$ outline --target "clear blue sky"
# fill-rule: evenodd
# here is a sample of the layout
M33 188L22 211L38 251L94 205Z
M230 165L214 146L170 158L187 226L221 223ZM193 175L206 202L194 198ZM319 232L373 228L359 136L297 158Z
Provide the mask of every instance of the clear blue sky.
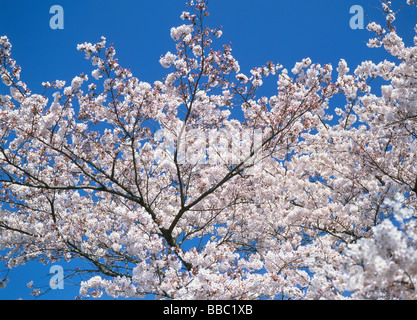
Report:
M117 1L103 0L53 0L32 1L26 0L2 0L0 14L0 35L7 35L13 45L12 56L22 68L22 78L34 92L43 93L41 83L45 81L66 80L69 84L73 77L83 72L89 75L92 69L82 53L76 51L76 45L85 42L98 42L103 34L109 43L114 43L119 63L124 67L130 68L133 74L141 80L151 82L162 79L167 71L158 62L161 55L169 50L175 51L174 43L170 37L170 28L184 23L178 16L186 9L184 0L121 0ZM361 5L369 17L381 21L381 14L375 7L380 7L379 0L210 0L209 5L210 18L206 21L213 27L223 26L222 44L232 42L233 54L239 61L242 71L246 72L253 67L262 65L268 61L279 62L291 71L295 63L306 57L321 64L332 63L335 69L339 60L344 57L352 71L362 60L373 60L377 62L386 58L382 50L367 48L364 42L372 35L366 30L352 30L348 24L352 16L349 12L351 5ZM30 292L26 285L30 280L39 285L47 285L49 280L48 272L51 266L32 263L9 272L10 281L5 289L0 289L0 299L31 299ZM399 34L410 44L413 36L412 28L416 22L417 10L405 5L406 0L392 0L394 8L405 7L398 15ZM52 5L61 5L64 10L64 30L52 30L48 24L53 15L48 12ZM40 299L73 299L79 289L66 282L64 290L55 290ZM268 88L270 96L274 94L275 83ZM65 268L74 264L59 263ZM5 92L0 86L0 94Z

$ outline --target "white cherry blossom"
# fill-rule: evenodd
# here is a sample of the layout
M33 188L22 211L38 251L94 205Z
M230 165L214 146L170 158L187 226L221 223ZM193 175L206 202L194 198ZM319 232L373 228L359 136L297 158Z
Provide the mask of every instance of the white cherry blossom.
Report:
M169 30L178 51L164 53L158 62L170 72L163 78L150 84L140 80L118 62L115 49L102 37L97 44L86 43L76 46L92 64L91 70L66 81L43 82L43 94L33 93L20 76L21 70L12 58L10 40L5 36L0 36L0 75L5 94L0 96L0 256L8 269L36 259L46 263L62 259L89 262L91 273L73 270L84 276L79 295L99 298L106 294L113 297L143 297L151 293L158 298L181 299L257 299L261 298L320 299L376 298L417 299L417 263L417 217L416 46L410 46L397 34L395 14L389 2L382 3L386 26L371 22L367 28L373 38L367 44L386 53L385 61L364 60L358 66L348 65L343 56L336 67L306 58L287 69L278 63L268 62L249 71L242 70L229 45L217 46L222 30L207 27L207 0L196 0L189 3L190 11L181 15L184 24ZM276 90L261 97L260 90L268 77L276 80ZM34 296L42 293L30 282ZM242 114L239 120L234 115L235 109Z

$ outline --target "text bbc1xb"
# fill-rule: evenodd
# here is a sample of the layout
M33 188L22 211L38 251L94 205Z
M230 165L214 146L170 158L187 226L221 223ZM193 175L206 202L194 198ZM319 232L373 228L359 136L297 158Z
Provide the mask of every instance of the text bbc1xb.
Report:
M202 306L175 306L173 303L168 306L163 306L163 315L178 315L187 316L193 318L196 316L203 315L253 315L253 309L251 304L209 304Z

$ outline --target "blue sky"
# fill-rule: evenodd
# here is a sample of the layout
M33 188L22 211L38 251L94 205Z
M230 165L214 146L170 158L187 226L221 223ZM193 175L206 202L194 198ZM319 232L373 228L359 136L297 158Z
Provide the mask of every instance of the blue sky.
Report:
M175 51L174 43L170 37L170 28L184 23L178 16L186 9L184 0L125 0L121 1L99 0L56 0L52 1L2 0L0 15L0 35L7 35L13 45L12 56L22 68L21 78L28 84L32 92L43 93L42 81L66 80L68 84L73 78L83 72L89 75L92 69L82 53L76 51L76 45L85 42L98 42L101 36L106 36L108 43L114 43L120 65L130 69L139 80L151 82L162 79L167 72L158 62L161 55L169 51ZM368 31L350 28L349 22L352 16L348 10L354 5L361 5L369 17L381 21L382 14L375 7L380 7L379 0L257 0L210 0L209 5L210 17L207 21L211 27L223 26L223 37L219 40L220 44L232 42L233 54L238 60L243 72L247 72L253 67L262 65L269 61L278 62L291 71L295 63L306 57L321 64L332 63L335 69L339 60L344 57L352 71L362 60L373 60L377 62L386 58L382 50L366 48L365 42L371 35ZM35 285L47 285L50 277L48 273L51 266L31 263L8 273L10 280L5 289L0 289L0 299L32 299L26 284L33 279ZM406 6L398 15L399 34L410 44L413 36L412 28L416 22L417 10L406 5L404 0L393 0L393 9ZM64 30L52 30L48 24L53 15L48 12L52 5L61 5L64 10ZM66 282L64 290L54 290L40 299L72 299L77 293L77 287ZM276 85L274 81L265 88L273 96ZM66 269L74 264L59 263ZM6 92L0 87L0 94Z

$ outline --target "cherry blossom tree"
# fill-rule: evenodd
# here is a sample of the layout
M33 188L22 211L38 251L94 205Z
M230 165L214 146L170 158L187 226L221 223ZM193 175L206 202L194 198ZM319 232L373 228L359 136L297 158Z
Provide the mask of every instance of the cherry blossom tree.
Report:
M7 37L0 37L0 75L11 94L0 95L0 245L3 260L9 269L33 260L48 262L79 259L89 262L88 278L81 283L80 295L98 297L105 293L114 297L141 297L149 293L159 298L184 299L240 299L277 298L302 299L389 298L417 299L416 231L417 155L416 144L417 36L412 47L407 47L394 27L395 14L389 1L382 3L386 27L373 22L366 28L376 36L367 43L371 47L382 47L393 59L380 62L364 61L352 73L342 58L335 71L330 64L321 65L306 57L289 71L282 66L271 62L243 74L230 45L217 45L223 30L206 27L207 0L195 0L188 3L189 11L181 14L184 24L169 31L177 49L160 57L160 64L170 71L162 81L142 82L119 64L112 45L108 46L104 37L97 44L81 43L78 48L92 64L91 76L84 74L77 76L67 85L65 81L46 82L44 94L33 93L20 77L21 69L11 57L11 45ZM259 96L259 89L267 77L277 77L277 91L269 97ZM346 105L330 108L331 97L344 94ZM380 94L370 86L381 81Z

